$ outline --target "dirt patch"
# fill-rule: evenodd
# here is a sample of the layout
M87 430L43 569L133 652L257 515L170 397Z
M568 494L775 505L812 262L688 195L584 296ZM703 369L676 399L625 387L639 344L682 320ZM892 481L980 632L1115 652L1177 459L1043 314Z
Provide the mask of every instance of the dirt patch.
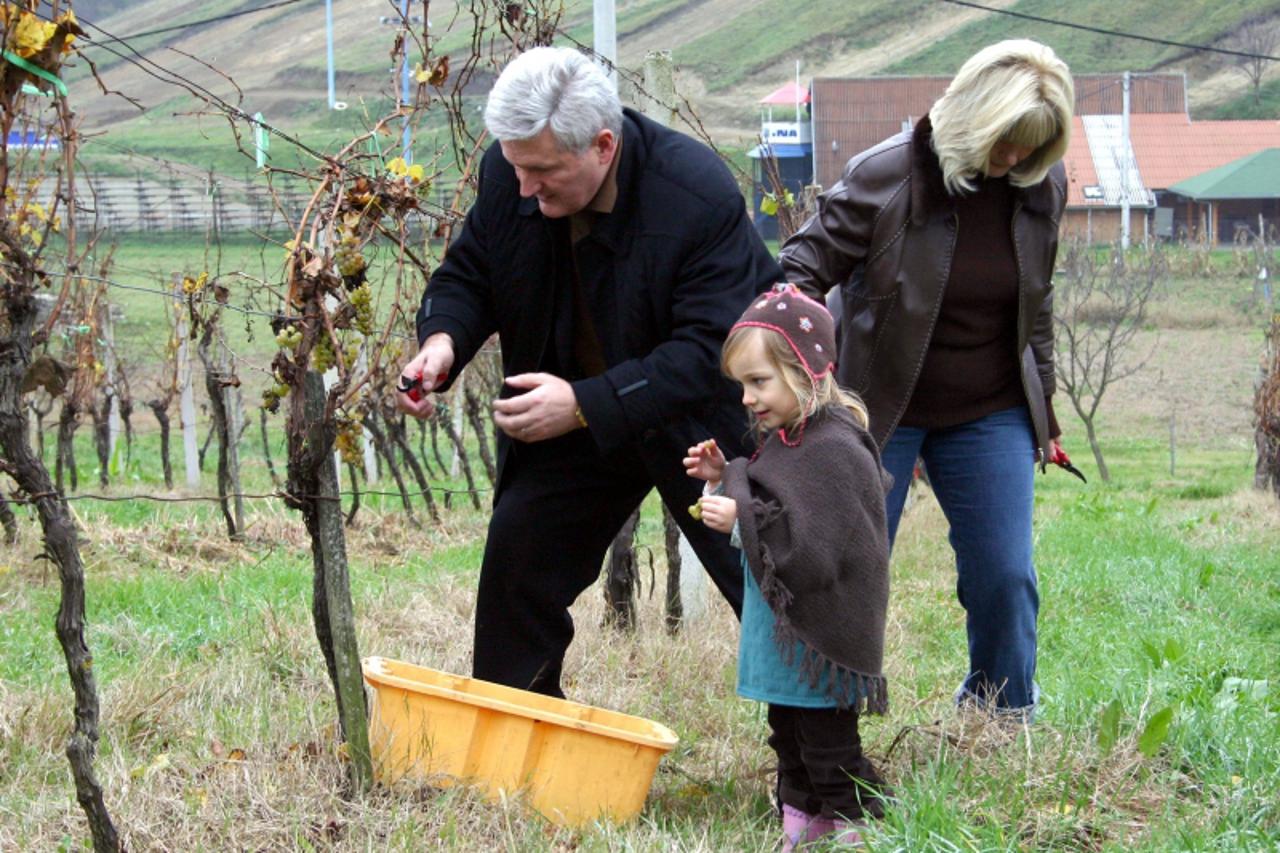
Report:
M1253 384L1262 350L1262 334L1238 328L1213 328L1209 329L1170 329L1140 333L1131 351L1130 358L1152 353L1149 361L1139 372L1109 389L1099 410L1104 432L1132 436L1167 437L1170 419L1174 418L1179 442L1245 449L1252 447ZM1084 432L1064 393L1058 393L1058 413L1067 434Z

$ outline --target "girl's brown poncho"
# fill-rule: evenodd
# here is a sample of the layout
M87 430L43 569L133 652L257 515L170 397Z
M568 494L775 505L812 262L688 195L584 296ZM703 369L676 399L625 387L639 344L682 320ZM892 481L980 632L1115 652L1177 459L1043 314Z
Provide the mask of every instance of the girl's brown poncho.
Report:
M785 659L795 664L796 640L803 644L799 669L815 686L825 672L829 692L842 706L879 714L887 711L887 689L881 666L889 584L889 550L884 500L891 480L882 467L876 443L845 408L833 405L824 408L807 420L797 441L778 433L769 436L754 459L736 458L725 468L724 492L737 502L741 538L748 565L775 617L774 637Z

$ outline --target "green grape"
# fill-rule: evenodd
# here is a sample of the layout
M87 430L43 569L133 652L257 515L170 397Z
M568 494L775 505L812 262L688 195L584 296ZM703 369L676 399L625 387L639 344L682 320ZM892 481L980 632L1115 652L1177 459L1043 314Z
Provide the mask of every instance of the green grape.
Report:
M301 330L294 326L284 327L277 335L275 339L280 348L293 350L301 343L302 337Z
M335 354L327 334L322 334L311 351L311 367L318 372L323 373L335 364Z

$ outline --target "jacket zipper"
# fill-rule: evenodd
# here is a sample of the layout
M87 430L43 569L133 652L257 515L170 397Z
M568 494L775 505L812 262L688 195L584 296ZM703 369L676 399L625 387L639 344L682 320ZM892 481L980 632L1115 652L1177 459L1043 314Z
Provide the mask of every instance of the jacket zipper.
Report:
M1038 459L1043 470L1046 450L1041 444L1040 430L1035 417L1036 408L1028 386L1023 361L1023 349L1030 344L1030 334L1026 344L1019 348L1019 340L1024 323L1025 291L1023 276L1023 269L1016 232L1016 223L1023 206L1020 200L1015 199L1013 213L1010 223L1010 234L1017 274L1018 302L1017 324L1015 338L1015 355L1020 380L1032 425Z
M910 391L904 399L894 417L890 428L886 433L886 442L896 429L913 396L936 325L936 321L940 315L942 302L945 297L946 286L949 281L955 248L958 238L959 218L958 213L952 213L950 218L952 225L952 237L947 258L946 277L933 308L931 319L925 342L925 352L918 361L911 378Z

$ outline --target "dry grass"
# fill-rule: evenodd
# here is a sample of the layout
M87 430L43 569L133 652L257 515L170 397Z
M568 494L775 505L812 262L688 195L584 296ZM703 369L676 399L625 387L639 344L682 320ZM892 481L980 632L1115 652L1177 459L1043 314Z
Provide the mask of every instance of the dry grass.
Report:
M644 818L626 828L555 829L513 802L487 804L465 790L401 786L352 800L345 796L332 699L309 620L285 617L266 602L244 635L203 655L197 664L177 667L163 653L140 654L137 664L102 686L104 744L97 765L113 813L132 850L227 849L771 850L777 835L768 804L772 764L761 706L732 697L737 628L727 607L714 595L708 614L673 639L662 629L660 584L641 604L640 628L630 637L602 627L604 607L599 588L586 593L573 610L579 632L566 663L566 688L571 697L662 721L679 732L682 743L661 765ZM1088 732L993 723L955 710L950 693L963 674L963 613L954 600L954 574L942 516L931 496L922 492L909 509L897 552L886 656L894 703L889 719L866 719L863 742L893 781L964 777L961 811L978 815L993 813L987 790L1014 787L1026 804L1008 828L1020 847L1095 850L1136 836L1181 793L1136 753L1131 735L1102 756ZM475 594L472 573L442 574L428 583L405 584L396 579L405 553L480 537L482 520L460 514L450 530L427 534L392 514L373 517L352 533L351 552L378 555L363 570L379 580L358 599L361 650L454 672L469 672L469 633ZM65 685L57 681L24 687L0 685L0 849L49 849L83 834L83 817L71 795L61 748L70 727ZM254 518L255 536L245 545L221 546L194 531L94 526L94 559L123 579L132 571L120 554L146 555L150 569L188 578L225 571L226 547L242 565L269 547L304 549L296 521L275 514ZM126 617L97 627L94 642L145 649L149 637ZM1251 494L1228 499L1241 518L1274 526L1275 512Z

